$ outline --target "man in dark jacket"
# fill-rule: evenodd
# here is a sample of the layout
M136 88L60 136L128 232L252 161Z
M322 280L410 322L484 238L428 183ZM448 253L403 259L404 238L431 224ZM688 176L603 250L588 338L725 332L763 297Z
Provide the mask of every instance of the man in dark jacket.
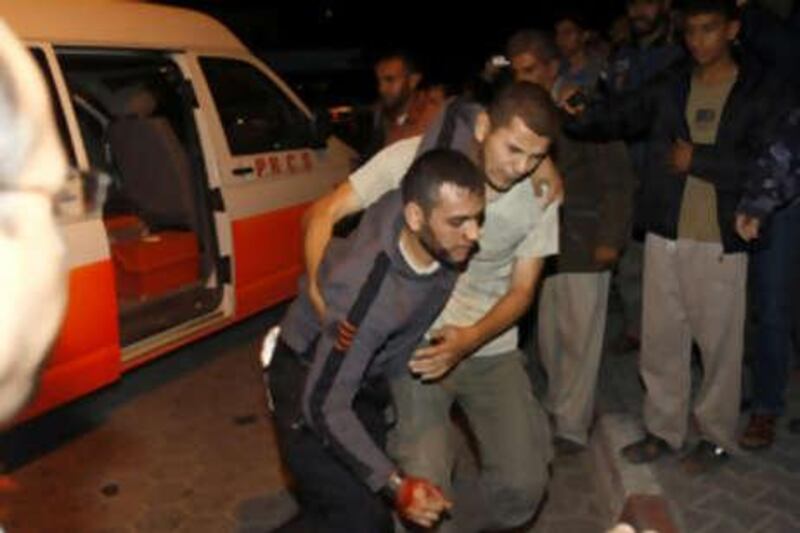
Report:
M403 518L429 528L450 505L438 488L427 480L405 476L384 453L386 430L384 411L389 398L385 377L404 371L411 353L447 301L461 269L475 250L485 203L483 176L465 156L453 151L438 150L423 155L410 168L399 191L388 192L366 212L358 228L347 241L332 242L327 249L318 278L328 306L322 324L303 289L283 320L277 350L267 368L277 436L282 459L294 478L303 512L300 519L285 530L379 533L393 530L389 502ZM388 502L381 502L381 493L388 497Z
M625 245L630 223L633 180L632 170L624 143L579 142L562 134L558 138L557 165L564 182L565 199L562 205L559 233L559 255L548 259L547 277L542 285L538 316L538 337L541 360L548 376L547 407L555 423L555 444L557 452L565 454L579 451L586 445L593 412L595 391L604 336L611 271ZM559 55L555 44L547 34L533 30L521 30L509 39L507 51L516 80L539 84L554 96L558 85Z
M582 450L587 443L594 412L594 397L604 343L611 273L625 247L630 228L634 178L626 146L620 142L602 143L578 142L563 135L558 140L560 151L556 161L564 182L565 196L561 211L559 239L560 255L548 259L538 309L538 340L542 362L548 374L547 407L555 422L555 444L557 452L564 454Z
M609 137L647 136L648 151L643 183L641 210L646 231L642 345L640 368L647 390L644 409L646 437L622 450L631 462L649 462L686 443L690 405L690 355L692 339L700 346L705 374L693 410L701 440L683 462L691 472L720 464L735 445L734 433L739 407L747 260L744 243L734 233L734 216L745 181L748 163L775 118L783 90L755 64L734 59L733 43L740 29L734 0L691 0L686 6L686 43L694 63L672 71L664 80L637 94L591 107L570 127L573 131Z
M759 237L760 227L775 212L789 204L800 196L800 106L788 113L770 140L756 159L737 211L736 231L743 240L749 241Z
M620 94L641 88L657 76L685 57L685 53L677 39L669 0L628 0L627 5L628 19L631 29L632 41L618 50L610 59L607 71L604 76L610 92Z
M376 61L374 69L379 99L372 108L370 126L367 131L369 138L365 139L360 162L365 162L383 148L399 140L421 134L441 109L440 103L431 98L428 91L420 87L423 76L422 72L409 54L398 50L383 55Z
M610 94L621 95L640 89L677 63L686 57L677 32L670 0L627 0L627 17L633 40L617 50L609 60L607 70L602 74L600 88L605 87ZM641 183L646 165L648 149L648 141L638 138L629 138L627 143L636 181L634 187L633 222L630 229L631 234L622 253L612 281L620 296L623 311L624 329L620 345L623 351L639 348L641 334L642 264L644 228L640 217L645 213L640 205L641 195Z
M798 311L798 273L800 266L800 201L796 199L800 194L800 108L796 108L787 115L782 125L752 165L752 173L737 213L737 231L744 240L750 241L759 237L760 229L764 226L763 236L756 241L751 258L752 290L759 321L755 330L755 353L751 363L753 377L752 410L748 424L738 442L743 448L754 450L768 447L774 442L776 421L785 409L785 396L793 350L792 330Z

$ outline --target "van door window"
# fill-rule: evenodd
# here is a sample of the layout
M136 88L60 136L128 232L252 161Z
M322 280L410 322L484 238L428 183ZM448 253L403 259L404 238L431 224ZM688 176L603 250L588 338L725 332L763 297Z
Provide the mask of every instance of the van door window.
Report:
M99 180L91 180L83 179L82 175L77 169L76 157L73 140L68 130L66 118L50 66L45 53L41 48L31 46L29 50L35 62L43 75L50 99L52 112L54 116L60 139L65 151L70 170L67 181L62 189L56 197L55 203L57 216L62 220L72 219L91 214L92 210L92 201L97 195L98 187L103 183Z
M311 143L311 122L269 78L251 64L237 60L205 57L200 59L200 64L207 80L223 126L231 154L236 156L309 147Z
M44 51L39 48L31 48L30 51L35 62L39 66L48 88L52 107L60 137L66 150L69 164L74 167L76 163L73 145L67 127L66 121L56 89L52 74L48 66Z
M56 50L67 85L91 166L108 174L111 182L103 208L103 218L108 236L116 276L122 343L127 345L207 313L215 308L221 297L221 288L214 275L218 258L216 233L208 201L208 183L193 113L193 104L187 96L184 75L168 55L153 52L102 51L66 48Z

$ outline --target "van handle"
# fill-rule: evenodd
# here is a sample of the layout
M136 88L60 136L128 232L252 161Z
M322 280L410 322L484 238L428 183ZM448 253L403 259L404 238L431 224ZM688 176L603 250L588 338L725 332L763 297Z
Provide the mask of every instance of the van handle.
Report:
M233 174L237 176L241 176L254 173L254 167L250 166L248 167L242 167L234 168L232 171Z

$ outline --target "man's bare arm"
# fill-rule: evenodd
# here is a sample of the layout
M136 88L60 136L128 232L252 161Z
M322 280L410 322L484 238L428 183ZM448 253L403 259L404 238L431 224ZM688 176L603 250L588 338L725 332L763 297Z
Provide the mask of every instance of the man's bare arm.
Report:
M311 302L320 318L324 316L325 310L325 303L319 287L317 277L320 265L326 248L331 239L334 225L344 217L362 210L361 202L349 180L345 180L337 188L316 201L306 213L304 217L304 258L306 270L308 277L308 289Z
M445 375L463 359L516 323L531 303L543 264L543 258L516 259L512 273L511 283L507 292L480 320L471 326L464 327L446 326L433 333L433 339L439 341L430 346L417 350L409 364L411 371L425 380L436 380Z

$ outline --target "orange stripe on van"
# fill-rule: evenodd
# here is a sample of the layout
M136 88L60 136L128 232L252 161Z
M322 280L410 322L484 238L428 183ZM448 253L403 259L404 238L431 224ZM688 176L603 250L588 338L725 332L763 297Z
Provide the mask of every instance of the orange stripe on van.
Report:
M69 300L64 322L42 376L38 394L20 418L28 418L86 394L118 379L121 373L118 320L113 268L110 261L103 261L71 270L69 277Z
M235 221L232 226L234 243L235 263L236 315L237 319L254 313L264 308L294 296L297 290L297 280L303 269L302 262L302 240L301 223L302 215L311 203L305 203L299 205Z

